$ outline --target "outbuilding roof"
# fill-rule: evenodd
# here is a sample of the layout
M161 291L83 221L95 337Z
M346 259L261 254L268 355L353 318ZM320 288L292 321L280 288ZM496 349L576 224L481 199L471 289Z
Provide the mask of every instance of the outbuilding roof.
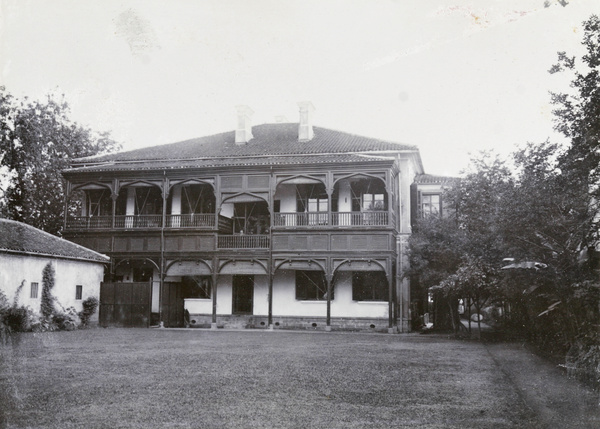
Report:
M74 243L58 237L21 222L5 219L0 219L0 253L14 253L43 256L55 257L67 259L82 260L105 263L109 261L109 257Z
M235 131L227 132L178 142L113 154L76 159L72 164L72 169L67 171L104 171L136 169L162 169L248 165L299 164L317 162L349 162L371 160L363 154L380 155L403 152L419 153L416 146L397 143L361 136L320 127L314 127L314 137L309 141L298 141L298 123L260 124L252 128L253 138L243 144L235 144ZM420 158L416 161L420 164Z
M435 175L427 174L419 174L415 176L414 183L418 185L450 185L461 179L456 177Z

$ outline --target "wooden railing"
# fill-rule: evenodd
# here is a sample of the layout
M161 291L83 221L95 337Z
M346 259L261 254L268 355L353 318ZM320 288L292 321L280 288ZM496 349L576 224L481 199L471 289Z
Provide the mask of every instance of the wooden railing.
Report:
M269 249L269 235L219 235L217 245L218 249Z
M112 216L79 216L75 217L70 217L67 222L67 229L108 229L112 228Z
M155 215L133 215L115 216L115 228L153 228L162 226L162 215L157 214Z
M340 212L332 213L332 225L337 226L387 226L389 223L388 211L368 211L366 212Z
M328 214L321 212L280 213L275 213L274 224L275 227L299 227L308 226L310 227L323 225L342 226L388 226L390 221L388 211L369 211L367 212L335 212L331 214L331 222L328 222Z
M297 226L307 226L328 225L328 213L324 212L293 212L288 213L275 213L274 226L282 226L286 227Z
M212 229L215 224L215 213L211 214L187 214L167 215L166 222L166 228L205 228Z
M275 213L273 227L308 228L322 226L346 227L357 226L393 226L396 218L392 212L392 219L388 211L370 211L366 212L331 212L331 220L326 212ZM188 228L211 229L215 228L215 214L179 214L177 215L167 215L165 228ZM140 228L154 228L162 226L162 217L159 213L154 215L120 215L114 217L114 229ZM66 229L113 229L113 216L80 216L78 217L70 217L67 221ZM219 215L219 232L232 231L232 220ZM247 236L261 236L248 234Z

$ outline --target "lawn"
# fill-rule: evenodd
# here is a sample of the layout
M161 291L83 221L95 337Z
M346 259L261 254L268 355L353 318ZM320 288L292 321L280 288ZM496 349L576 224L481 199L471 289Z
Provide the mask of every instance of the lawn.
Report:
M448 428L500 428L535 427L534 418L504 374L497 369L483 345L476 342L462 342L431 336L346 333L132 329L92 329L83 331L25 334L11 346L0 347L0 406L3 410L4 428L351 428L377 427Z

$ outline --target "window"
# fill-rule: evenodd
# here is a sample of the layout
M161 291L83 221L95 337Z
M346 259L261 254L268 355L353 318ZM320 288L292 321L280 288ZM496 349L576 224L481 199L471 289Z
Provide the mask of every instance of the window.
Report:
M352 279L352 293L354 301L387 301L389 296L389 287L387 279L384 272L380 271L368 271L366 272L353 272Z
M82 298L82 285L76 285L76 294L75 299L77 300L81 300Z
M268 206L266 202L249 202L247 203L235 203L234 208L233 221L234 233L253 234L268 234L270 225L270 216Z
M183 298L210 299L211 297L212 281L211 276L186 276L182 278L183 290Z
M366 193L368 194L363 194L363 205L362 207L363 211L385 210L385 203L384 194L370 194Z
M38 297L38 284L37 282L33 282L31 283L30 298L37 299Z
M324 273L320 271L306 271L296 270L296 300L327 300L327 285ZM331 299L333 299L333 288L332 293Z
M88 216L104 216L111 215L112 211L112 201L110 198L110 191L106 190L87 190Z
M153 268L149 267L134 267L133 270L133 282L147 282L152 279L153 272Z
M211 186L203 185L188 185L182 187L181 200L182 198L181 207L181 214L214 213L214 206L215 198Z
M432 216L439 217L441 213L441 201L440 194L423 194L421 197L421 212L423 217L427 217Z
M353 212L357 212L380 211L387 210L387 196L383 182L375 180L360 179L360 180L351 183L351 203Z
M323 225L327 224L328 201L328 196L322 184L305 184L297 186L297 206L296 211L299 213L305 213L305 216L298 216L298 225Z
M135 187L135 213L138 215L154 215L161 214L162 208L162 195L160 190L155 187Z

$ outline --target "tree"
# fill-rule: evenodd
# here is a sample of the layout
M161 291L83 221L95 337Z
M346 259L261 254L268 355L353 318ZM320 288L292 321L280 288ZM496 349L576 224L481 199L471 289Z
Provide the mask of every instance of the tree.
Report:
M551 93L552 102L557 108L553 111L555 118L555 129L570 139L571 144L562 159L563 174L571 176L570 181L583 181L595 195L599 196L600 171L599 167L600 159L600 20L597 15L593 15L583 23L584 34L582 43L586 49L586 53L578 62L574 56L568 56L564 51L558 53L558 62L550 68L550 73L568 72L573 75L571 85L572 91L568 93Z
M465 238L464 231L457 227L456 220L450 217L426 217L417 221L409 240L409 249L410 267L406 275L411 277L411 295L423 297L423 301L427 303L429 294L433 294L432 321L436 330L456 330L459 322L457 312L453 310L458 304L458 296L435 287L455 272L461 262L463 245Z
M434 329L457 331L461 327L458 312L458 300L462 298L471 300L479 312L489 295L486 291L495 283L494 277L490 275L493 266L498 266L505 254L503 238L500 233L498 219L507 193L513 188L513 181L509 170L500 158L488 153L482 153L480 157L473 159L471 170L465 177L455 183L444 195L444 205L447 215L442 218L428 218L419 220L409 242L411 265L409 273L420 285L433 293L434 301Z
M18 100L9 94L4 87L0 87L0 151L3 155L0 161L0 169L3 194L0 194L0 214L5 217L20 221L54 234L61 233L64 202L64 180L59 172L67 168L71 159L111 152L121 147L111 139L108 133L94 133L88 128L80 126L69 118L70 108L64 97L49 95L46 101Z

